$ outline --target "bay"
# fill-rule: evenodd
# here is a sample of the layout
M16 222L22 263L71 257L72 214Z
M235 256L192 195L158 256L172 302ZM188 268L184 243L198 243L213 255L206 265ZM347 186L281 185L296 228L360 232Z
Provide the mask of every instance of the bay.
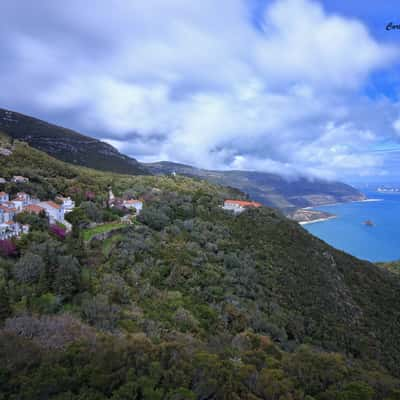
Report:
M303 227L316 236L335 247L359 258L374 262L381 261L392 261L400 259L400 194L390 194L375 192L366 193L368 198L375 201L370 201L346 203L317 207L315 209L329 212L335 214L337 218L305 225ZM371 227L364 224L365 220L370 220L375 224Z

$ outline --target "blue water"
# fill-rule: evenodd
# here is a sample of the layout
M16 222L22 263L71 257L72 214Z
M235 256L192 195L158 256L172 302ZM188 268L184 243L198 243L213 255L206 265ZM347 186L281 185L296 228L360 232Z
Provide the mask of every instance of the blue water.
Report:
M400 260L400 194L365 193L371 199L379 199L382 201L370 202L360 202L318 207L314 209L330 212L338 216L336 219L304 225L303 227L316 236L335 247L359 258L375 262L378 261L387 261ZM374 227L368 227L362 223L369 219L374 222Z

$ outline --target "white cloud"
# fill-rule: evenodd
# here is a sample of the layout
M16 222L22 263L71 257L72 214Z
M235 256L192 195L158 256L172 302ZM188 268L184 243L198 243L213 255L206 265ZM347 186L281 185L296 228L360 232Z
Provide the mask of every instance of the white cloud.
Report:
M358 174L381 174L384 168L383 155L369 152L375 144L400 132L399 105L383 99L373 101L364 98L361 93L369 74L390 63L399 54L398 49L376 42L361 22L334 15L328 15L318 3L310 0L279 0L268 3L261 20L261 30L252 23L250 3L243 0L204 0L200 2L149 0L145 2L115 0L111 9L108 1L98 0L95 8L76 0L72 0L61 9L49 0L43 0L30 10L38 19L20 15L21 7L1 6L6 21L15 20L15 25L6 24L0 32L15 48L7 46L10 63L15 63L14 73L0 74L0 84L6 89L0 96L2 104L35 110L46 110L46 115L61 115L71 126L104 139L133 156L147 160L169 159L211 168L259 169L290 175L304 173L332 178ZM52 21L49 26L42 26L41 19ZM13 90L13 86L26 88Z
M396 119L393 123L393 128L398 135L400 135L400 118L398 119Z

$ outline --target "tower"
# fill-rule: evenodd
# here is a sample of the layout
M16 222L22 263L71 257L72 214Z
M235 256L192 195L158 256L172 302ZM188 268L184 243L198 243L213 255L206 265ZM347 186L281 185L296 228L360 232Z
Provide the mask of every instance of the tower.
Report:
M109 190L108 201L109 205L112 205L114 203L115 197L113 193L111 187Z

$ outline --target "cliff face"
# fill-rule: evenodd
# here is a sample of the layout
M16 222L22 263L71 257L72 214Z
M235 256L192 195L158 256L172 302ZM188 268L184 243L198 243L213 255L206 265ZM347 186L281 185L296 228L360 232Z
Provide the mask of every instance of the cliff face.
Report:
M61 160L75 164L97 169L120 173L137 175L138 174L148 174L148 171L136 160L122 154L116 149L110 145L93 138L80 134L74 131L33 118L28 116L4 109L0 109L0 130L8 135L12 138L26 142L33 147L45 152L50 155Z
M278 208L289 214L299 208L310 207L339 202L359 201L367 198L363 194L356 189L346 184L339 182L332 182L315 179L299 178L289 181L278 175L269 173L249 171L215 171L200 169L185 165L167 162L158 162L160 163L146 164L147 168L154 174L168 174L174 171L179 174L198 177L216 183L237 188L244 192L248 193L251 198L266 205Z

